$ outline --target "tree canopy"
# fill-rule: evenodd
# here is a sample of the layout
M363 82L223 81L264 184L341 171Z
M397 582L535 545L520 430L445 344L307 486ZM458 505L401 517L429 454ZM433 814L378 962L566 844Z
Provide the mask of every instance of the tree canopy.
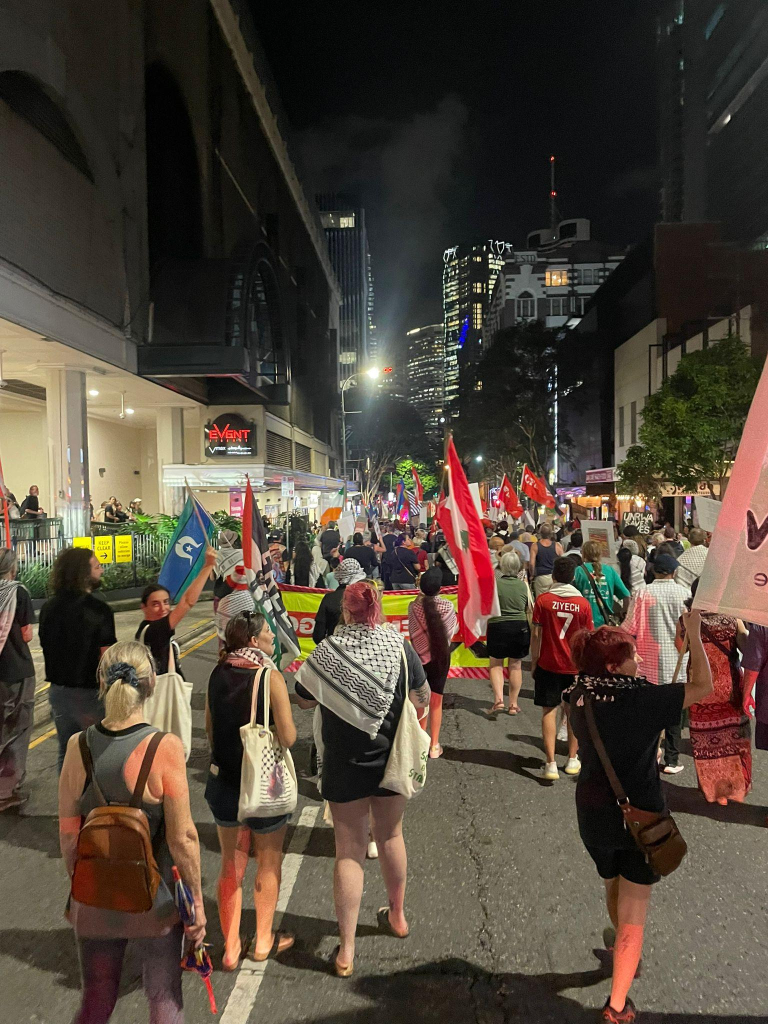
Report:
M760 375L758 365L738 336L732 335L703 349L683 356L677 367L657 391L646 400L637 445L631 447L617 471L623 490L657 497L664 482L695 492L701 482L708 484L713 495L717 484L721 498L724 493L731 464L735 458L744 425Z
M434 460L422 461L406 458L401 460L396 464L395 471L397 478L403 478L409 491L413 489L413 480L411 469L415 468L423 486L425 498L430 498L437 493L440 481L435 469Z
M512 475L518 465L526 462L537 475L544 475L552 460L555 444L554 401L555 395L557 333L536 322L524 322L498 331L491 345L478 362L462 369L456 442L464 455L482 454L485 467L500 476L504 473ZM561 451L569 446L569 438L561 433L559 441Z
M389 471L394 472L397 463L404 459L409 458L418 462L429 463L433 457L423 421L416 410L408 402L389 396L373 398L363 409L361 413L350 416L347 422L350 429L349 454L350 461L355 458L360 471L361 491L365 503L371 503L381 489L382 477Z

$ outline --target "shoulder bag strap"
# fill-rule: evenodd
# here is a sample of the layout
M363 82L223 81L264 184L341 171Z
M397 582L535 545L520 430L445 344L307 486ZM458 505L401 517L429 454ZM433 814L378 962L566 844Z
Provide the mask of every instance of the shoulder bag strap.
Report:
M79 736L79 747L83 764L86 772L86 786L91 783L98 801L101 806L107 806L109 803L104 796L96 778L94 766L87 738L87 730L82 730Z
M620 781L616 774L599 733L595 719L591 697L585 696L584 701L585 714L590 735L594 746L615 796L620 805L625 805L629 803L628 799Z
M412 577L415 582L416 578L416 575L409 566L402 562L402 559L400 555L400 548L395 549L397 556L398 561L401 567L405 569Z
M264 666L257 682L257 674L254 672L254 680L252 690L250 721L252 726L256 724L257 705L258 695L262 683L264 683L264 688L265 725L268 729L269 717L269 700L270 696L269 683L270 668Z
M610 611L609 611L607 606L598 586L594 575L586 567L586 562L583 567L590 581L596 601L607 624L609 618L615 613Z
M135 808L140 808L148 779L158 746L166 734L162 732L155 732L152 735L143 759L133 794L128 806Z

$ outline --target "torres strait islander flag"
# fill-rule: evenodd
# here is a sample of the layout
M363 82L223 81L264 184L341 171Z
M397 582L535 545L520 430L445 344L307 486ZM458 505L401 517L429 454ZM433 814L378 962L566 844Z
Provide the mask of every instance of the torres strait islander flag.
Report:
M531 472L526 463L523 468L520 486L522 491L532 500L539 504L549 507L555 507L556 501L549 491L544 481Z
M496 582L485 533L452 438L450 438L447 447L446 468L450 493L440 501L438 516L452 555L459 569L458 595L459 626L464 645L468 647L485 635L488 617L500 614Z

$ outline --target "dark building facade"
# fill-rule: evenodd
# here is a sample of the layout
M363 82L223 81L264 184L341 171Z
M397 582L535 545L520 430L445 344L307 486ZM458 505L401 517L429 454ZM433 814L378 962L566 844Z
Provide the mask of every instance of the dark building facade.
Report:
M339 342L339 379L342 380L364 369L371 358L370 347L370 330L373 320L373 281L364 210L355 198L344 194L323 194L316 197L332 263L341 288L342 297L340 313Z

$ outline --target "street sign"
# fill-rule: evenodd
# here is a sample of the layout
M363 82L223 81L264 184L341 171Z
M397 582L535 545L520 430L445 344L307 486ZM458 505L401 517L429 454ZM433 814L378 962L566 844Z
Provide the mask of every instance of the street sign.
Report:
M622 530L631 525L637 528L638 532L643 535L647 535L651 533L653 528L654 518L650 512L638 511L636 512L624 512L622 519Z
M114 545L115 561L118 563L130 563L133 559L133 538L130 533L125 535L116 535L114 538Z
M293 479L286 477L281 477L281 496L284 498L294 498L294 492L295 484Z
M113 540L112 536L95 536L93 546L94 553L99 561L103 564L111 563L114 561L113 550Z

